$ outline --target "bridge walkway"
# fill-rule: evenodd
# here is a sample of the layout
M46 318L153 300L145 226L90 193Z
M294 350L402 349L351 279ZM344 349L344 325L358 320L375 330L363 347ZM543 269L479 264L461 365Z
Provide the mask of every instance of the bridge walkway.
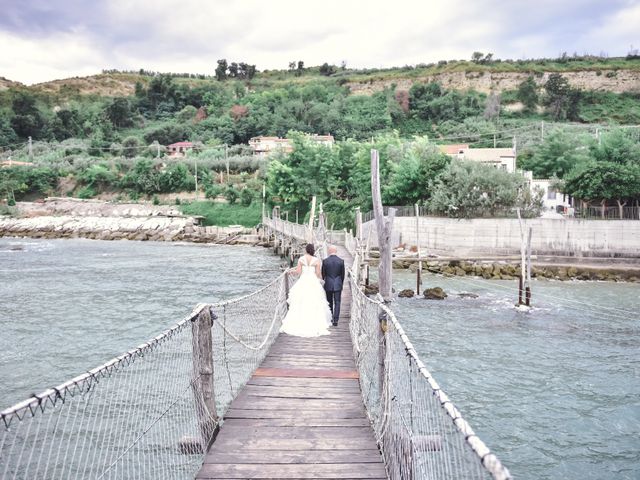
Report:
M343 292L339 325L331 329L331 335L317 338L303 338L280 334L264 361L227 411L218 437L206 455L196 479L279 478L387 479L385 467L363 404L349 331L351 292L347 283ZM348 264L353 260L344 248L339 247L339 254Z

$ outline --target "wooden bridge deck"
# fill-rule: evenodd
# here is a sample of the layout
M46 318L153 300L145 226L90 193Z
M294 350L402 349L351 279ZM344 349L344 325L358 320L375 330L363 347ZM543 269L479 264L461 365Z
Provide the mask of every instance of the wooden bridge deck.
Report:
M205 457L203 465L197 475L197 479L236 479L240 478L273 479L277 478L298 479L387 479L385 468L363 406L348 327L351 293L347 284L342 296L341 316L338 327L332 327L331 335L309 339L280 334L263 363L230 406L217 439ZM343 248L338 253L347 262L351 259Z

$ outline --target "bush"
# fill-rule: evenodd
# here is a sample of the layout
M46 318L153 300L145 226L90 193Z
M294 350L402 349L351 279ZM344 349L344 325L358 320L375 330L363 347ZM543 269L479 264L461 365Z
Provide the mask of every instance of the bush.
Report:
M14 198L12 197L7 200L7 206L11 207L16 205L16 202Z
M79 198L84 199L88 199L92 198L96 196L96 191L91 187L87 186L78 191L77 196Z
M255 197L254 193L251 189L247 188L244 188L240 193L240 199L241 205L245 206L249 206L252 202Z
M236 188L232 186L228 186L225 191L224 195L229 204L233 205L239 197L240 193Z
M160 201L157 195L154 195L152 201L153 205L159 205L160 203Z
M208 199L214 199L218 197L223 191L223 187L220 185L215 184L211 184L206 186L205 191L205 197Z
M180 198L176 197L175 200L175 205L181 205L181 201Z

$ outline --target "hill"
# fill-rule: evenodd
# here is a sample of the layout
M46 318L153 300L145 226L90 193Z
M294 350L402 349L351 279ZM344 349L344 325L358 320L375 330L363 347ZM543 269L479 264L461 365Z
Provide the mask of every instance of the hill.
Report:
M19 82L17 82L7 79L4 77L0 77L0 91L6 90L10 88L14 88L23 87L24 85Z
M303 84L313 82L335 83L348 87L351 93L370 95L395 85L398 90L407 90L415 83L439 82L444 88L463 91L472 90L487 94L491 92L499 93L516 89L521 82L532 76L538 85L543 85L551 73L561 73L573 88L584 90L618 93L640 93L640 58L591 58L581 59L516 61L492 61L485 63L457 60L440 62L433 64L384 69L350 69L331 66L330 75L322 75L320 67L306 67L300 76L290 70L267 70L257 73L252 80L245 81L249 89L256 88L266 89L291 84ZM26 88L32 91L55 95L65 98L88 95L109 97L134 95L136 81L146 86L153 77L146 73L124 72L111 72L85 77L75 77L36 84ZM193 86L217 83L214 76L179 74L171 74L177 83ZM4 79L0 79L0 90L23 85ZM231 82L242 80L227 80Z

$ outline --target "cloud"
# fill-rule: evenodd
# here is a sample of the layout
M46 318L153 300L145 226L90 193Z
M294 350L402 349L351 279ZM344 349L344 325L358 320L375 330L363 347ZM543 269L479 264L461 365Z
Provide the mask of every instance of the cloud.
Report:
M25 0L19 3L0 0L3 13L0 17L0 75L29 83L53 78L94 73L103 68L137 69L142 68L175 72L212 73L219 58L256 64L259 69L286 68L290 61L303 60L306 65L346 62L352 67L387 67L449 59L468 59L473 51L491 52L501 58L555 56L562 52L626 54L630 44L639 45L637 30L639 5L637 0L548 0L503 2L498 0L408 0L392 2L385 0L328 0L314 4L290 0L210 0L206 2L198 0Z

